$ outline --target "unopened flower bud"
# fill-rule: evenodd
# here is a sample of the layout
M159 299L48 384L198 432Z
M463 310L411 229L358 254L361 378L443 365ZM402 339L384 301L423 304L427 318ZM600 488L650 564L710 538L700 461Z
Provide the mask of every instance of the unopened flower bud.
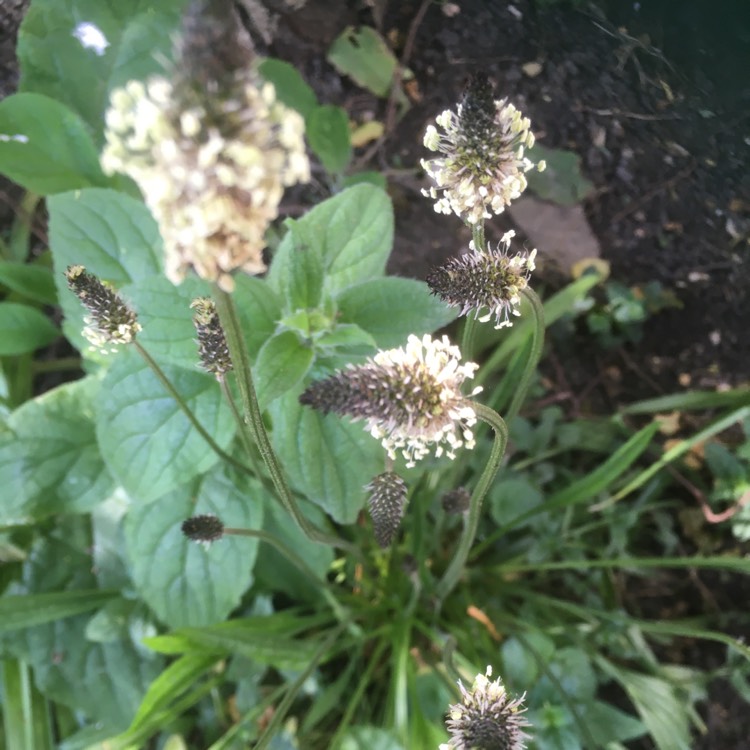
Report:
M199 352L200 361L204 369L219 377L232 369L232 363L224 332L214 303L210 298L203 297L194 299L190 307L195 310L193 321L198 336Z
M69 287L88 311L89 315L84 318L86 326L82 332L91 345L91 350L97 350L103 353L115 353L118 345L131 343L141 329L136 314L111 286L92 274L88 273L82 265L74 265L67 268L65 275Z
M212 514L202 514L187 519L182 523L181 528L183 534L192 541L205 544L209 544L222 538L224 531L224 524L218 517Z
M463 487L459 487L445 493L442 498L442 506L444 511L449 514L460 514L465 512L469 509L470 505L471 494L467 488Z
M405 509L407 489L405 482L399 475L393 472L385 472L375 477L365 488L369 493L368 505L373 524L375 538L380 546L385 549L391 545L399 528Z

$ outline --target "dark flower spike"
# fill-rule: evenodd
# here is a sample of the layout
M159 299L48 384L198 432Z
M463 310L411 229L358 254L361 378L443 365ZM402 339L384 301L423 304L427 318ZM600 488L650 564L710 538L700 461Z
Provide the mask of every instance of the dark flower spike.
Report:
M232 362L225 336L214 302L210 298L203 297L194 299L190 307L195 310L193 321L198 336L199 352L200 361L204 369L220 377L232 369Z
M489 249L484 253L478 251L472 242L470 246L470 252L453 259L431 272L427 279L431 291L449 305L460 308L460 315L487 310L485 315L477 318L484 323L494 316L497 328L512 326L511 316L519 316L520 292L527 287L530 274L535 268L536 250L510 255L511 240L516 234L510 230L503 237L495 250Z
M530 121L505 99L494 101L492 88L486 76L480 75L473 78L456 112L447 109L436 118L437 127L429 124L424 137L424 146L441 154L438 158L422 160L421 165L436 184L422 194L434 199L436 212L448 214L455 213L470 224L477 224L494 214L500 214L512 200L520 196L527 186L525 173L533 168L544 170L544 161L535 164L524 155L525 149L534 146L534 137L530 130Z
M312 383L300 396L300 402L327 414L331 412L366 421L366 428L372 436L381 441L391 460L399 450L410 467L430 453L432 445L436 456L455 457L455 450L461 447L474 448L475 442L471 428L476 422L476 415L469 398L460 392L465 379L472 378L478 366L473 363L460 364L460 350L445 337L434 341L428 334L420 338L411 334L405 347L378 352L363 365L351 366L326 379ZM482 389L476 387L470 395L474 395Z
M222 538L224 534L224 524L218 517L212 514L202 514L186 519L181 526L182 533L190 540L198 543L209 544Z
M117 345L131 343L141 329L136 313L128 306L112 287L86 271L82 265L74 265L67 268L65 275L69 287L88 311L89 315L84 318L86 325L82 333L91 344L91 350L98 350L104 353L113 353L117 351Z
M524 750L530 737L521 730L531 725L521 714L526 710L522 707L523 697L511 700L504 686L499 678L491 682L492 669L488 666L485 675L478 674L470 690L466 690L459 680L459 684L463 697L463 702L450 706L446 725L450 735L449 742L440 745L439 750Z
M369 493L368 505L373 524L375 537L381 548L388 548L394 540L404 514L406 502L407 488L403 479L394 472L385 472L373 478L365 488Z
M469 510L471 495L468 489L464 487L459 487L445 493L442 498L442 507L445 512L451 514L458 514L463 513Z

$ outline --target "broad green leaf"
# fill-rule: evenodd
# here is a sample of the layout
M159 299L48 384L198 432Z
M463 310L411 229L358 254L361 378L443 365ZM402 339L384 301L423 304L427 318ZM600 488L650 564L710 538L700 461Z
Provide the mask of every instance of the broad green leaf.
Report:
M327 54L328 61L342 74L350 76L356 83L381 97L387 96L391 87L398 61L384 40L376 30L368 26L361 26L356 29L350 26L345 29L333 43Z
M274 592L284 592L298 602L318 603L320 599L320 589L291 562L277 548L270 544L265 544L257 559L254 571L258 584ZM310 541L296 524L290 523L288 513L277 503L271 503L266 510L264 518L264 530L275 537L301 558L322 584L324 580L334 558L333 550L329 546ZM323 511L309 503L301 502L301 511L319 528L325 527L326 521Z
M375 339L379 348L386 349L403 345L410 334L420 335L443 327L455 319L457 313L432 295L424 282L404 278L388 277L366 281L345 289L338 294L336 299L342 322L354 323L369 332Z
M326 105L317 107L310 113L306 120L306 135L311 148L329 173L336 174L343 172L349 163L352 153L348 116L345 110L338 106Z
M314 358L314 353L311 347L304 344L293 331L284 331L270 338L259 351L253 371L258 401L261 409L265 409L270 403L281 396L300 382L307 372Z
M500 650L502 661L502 676L503 682L509 685L518 692L522 692L534 684L555 654L555 645L553 641L540 632L528 632L522 640L513 636L503 643Z
M298 403L299 390L293 390L273 403L270 408L273 424L272 440L293 485L313 502L322 508L338 523L353 523L364 503L365 495L363 487L374 476L383 471L383 450L379 442L366 433L361 423L356 423L332 414L325 417L316 411Z
M504 471L500 478L491 486L489 499L490 503L490 514L493 520L498 526L502 526L523 513L538 506L543 500L543 494L537 485L533 482L533 478L527 474L512 474Z
M285 669L301 669L309 665L318 645L312 637L294 638L292 633L275 629L276 615L259 618L237 619L211 626L182 628L171 634L148 639L146 643L160 651L163 643L167 645L166 653L178 653L182 651L196 653L243 656L253 661ZM257 619L266 621L258 626ZM297 628L305 622L299 621ZM172 650L176 644L178 651Z
M235 276L235 290L233 294L234 301L238 310L242 328L248 348L250 356L253 361L261 347L274 332L278 321L281 317L281 303L269 284L259 278L243 275Z
M33 626L56 621L98 608L112 599L117 592L94 589L78 590L0 597L0 632L5 632L33 627Z
M61 334L52 323L49 318L36 308L13 302L0 302L0 356L11 356L29 353L48 344Z
M646 731L644 724L637 718L611 705L598 701L580 705L579 710L583 713L582 718L595 741L597 747L606 747L608 742L626 742L642 736Z
M195 298L209 295L210 289L205 282L194 277L188 277L179 285L175 285L162 275L156 275L151 278L123 287L122 294L138 311L139 321L143 329L138 336L139 341L160 364L168 363L192 370L199 370L200 363L191 303Z
M148 283L153 277L161 274L162 243L156 223L143 203L112 190L89 189L53 196L47 203L50 215L50 245L53 251L54 271L61 306L65 315L64 332L80 351L88 352L90 346L81 333L86 310L68 288L64 275L67 266L81 264L90 272L118 289L130 283Z
M392 247L393 227L393 210L389 199L385 192L371 185L361 184L345 190L315 207L299 220L287 222L289 229L274 257L267 279L273 290L282 295L295 262L295 248L306 247L320 253L325 274L324 291L334 294L354 284L382 276Z
M0 172L27 189L42 196L73 189L107 185L109 180L101 171L97 152L83 123L75 113L59 102L42 95L21 93L12 95L0 102Z
M24 404L12 414L7 423L8 432L0 433L0 484L3 488L0 504L3 521L41 518L49 514L81 513L90 510L107 497L112 488L112 481L99 452L95 435L94 410L99 401L99 382L90 377L60 387Z
M97 435L102 455L110 470L137 504L153 501L211 468L219 459L145 362L131 348L118 355L104 378L101 392L107 396L101 400L97 414ZM215 379L207 375L165 365L164 372L202 426L224 450L231 442L235 429L230 410L223 401Z
M691 744L689 718L684 699L678 697L672 685L660 678L631 671L600 659L599 663L606 666L606 671L620 683L627 693L652 737L658 750L689 750Z
M375 339L366 331L358 325L350 324L338 324L332 331L321 334L315 341L315 350L328 349L335 349L342 353L349 351L355 354L368 354L377 348Z
M573 152L564 150L546 148L537 143L527 154L535 162L543 160L547 163L544 171L531 170L527 175L529 189L541 198L562 205L571 206L581 202L593 191L593 184L582 175L580 169L580 157Z
M38 265L33 265L25 263L5 261L0 261L0 283L25 298L45 304L52 305L57 305L57 294L51 269Z
M304 80L297 69L287 62L273 58L267 58L259 65L259 70L264 79L272 83L275 89L278 100L297 111L305 118L317 105L317 99L313 90Z
M129 636L109 643L93 643L84 636L90 615L82 614L20 630L5 638L5 649L32 666L38 688L51 699L87 716L91 720L107 726L112 733L122 730L129 724L149 685L161 671L163 659L145 650ZM36 545L24 566L21 589L29 594L89 590L96 584L90 569L90 555L58 540L50 539Z
M207 547L187 539L181 531L181 522L194 515L211 514L220 518L227 527L257 529L262 526L264 504L270 501L259 483L244 476L236 476L219 466L194 484L183 486L152 503L133 507L128 513L125 526L127 555L130 561L133 580L140 596L166 625L173 627L211 624L225 619L238 604L242 595L253 582L252 572L258 548L258 540L234 536L226 536Z
M324 280L324 267L320 247L301 242L297 244L295 235L292 231L291 236L293 247L290 254L290 263L287 274L281 279L281 296L286 303L287 309L292 310L316 308L321 300Z
M169 57L184 0L160 0L159 4L146 0L119 0L115 2L100 2L96 0L34 0L20 28L17 51L21 70L20 90L43 93L66 104L83 118L100 139L104 115L111 88L124 85L130 79L144 79L147 75L162 70L161 61Z

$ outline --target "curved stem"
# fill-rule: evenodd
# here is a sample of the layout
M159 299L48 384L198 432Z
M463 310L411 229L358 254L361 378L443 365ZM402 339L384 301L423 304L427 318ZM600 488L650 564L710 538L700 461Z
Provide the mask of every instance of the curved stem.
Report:
M286 480L281 464L272 446L264 425L253 382L248 352L241 328L238 313L231 295L215 286L214 291L214 300L226 338L243 405L244 416L254 443L258 448L262 459L267 468L277 494L283 506L310 540L345 550L358 557L362 556L355 546L345 541L321 531L308 521L297 505Z
M518 414L527 394L543 350L545 330L544 309L540 299L533 289L526 287L521 294L528 300L531 305L533 316L532 345L519 382L504 418L509 422Z
M474 335L479 312L478 310L466 315L462 333L461 348L462 356L465 361L471 361L473 354ZM485 253L486 248L486 244L484 228L484 224L482 220L481 222L471 226L472 232L472 241L477 252Z
M467 559L475 538L481 513L483 499L492 483L498 470L504 454L508 438L508 429L504 420L493 410L483 404L473 403L472 405L478 418L490 425L495 433L495 438L488 462L472 494L469 511L466 519L462 536L449 566L436 588L436 593L440 601L444 600L456 585L461 577Z
M244 473L254 475L252 471L242 463L223 450L200 423L181 395L177 390L161 368L144 347L136 340L132 344L154 373L197 431L219 457Z
M332 592L327 582L321 580L302 558L282 541L272 534L262 530L239 528L224 528L223 533L226 535L243 536L257 539L276 548L285 558L317 586L340 622L348 621L349 616L336 597Z
M253 442L246 422L239 411L225 377L222 375L217 377L222 392L228 404L239 430L241 441L245 449L251 468L259 480L265 485L267 485L267 478L261 470L258 464Z

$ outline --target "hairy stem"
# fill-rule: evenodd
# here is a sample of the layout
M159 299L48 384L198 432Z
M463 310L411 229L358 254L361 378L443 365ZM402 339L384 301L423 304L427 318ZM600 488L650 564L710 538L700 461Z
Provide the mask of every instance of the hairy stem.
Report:
M478 418L491 426L496 434L489 459L472 494L469 511L465 521L463 533L449 566L436 588L437 597L441 602L451 592L458 582L463 572L465 564L474 541L480 519L483 500L496 475L505 452L508 438L508 430L505 421L493 410L482 404L474 403L473 407Z
M474 337L479 311L475 311L466 315L462 333L461 348L462 356L465 361L471 361L473 354ZM485 253L486 248L486 244L484 228L484 223L481 221L471 227L472 231L472 241L477 252Z
M360 553L353 545L318 529L307 519L299 508L290 490L280 462L271 444L263 420L253 382L249 356L242 332L237 310L231 295L215 286L214 291L214 300L225 335L238 385L242 402L244 416L254 442L269 473L278 497L286 511L290 514L306 536L312 541L343 549L360 558Z
M543 350L545 330L544 308L540 299L533 289L526 287L521 294L528 300L531 306L534 320L533 325L531 349L523 370L518 386L515 391L504 419L509 422L517 415L526 397Z

